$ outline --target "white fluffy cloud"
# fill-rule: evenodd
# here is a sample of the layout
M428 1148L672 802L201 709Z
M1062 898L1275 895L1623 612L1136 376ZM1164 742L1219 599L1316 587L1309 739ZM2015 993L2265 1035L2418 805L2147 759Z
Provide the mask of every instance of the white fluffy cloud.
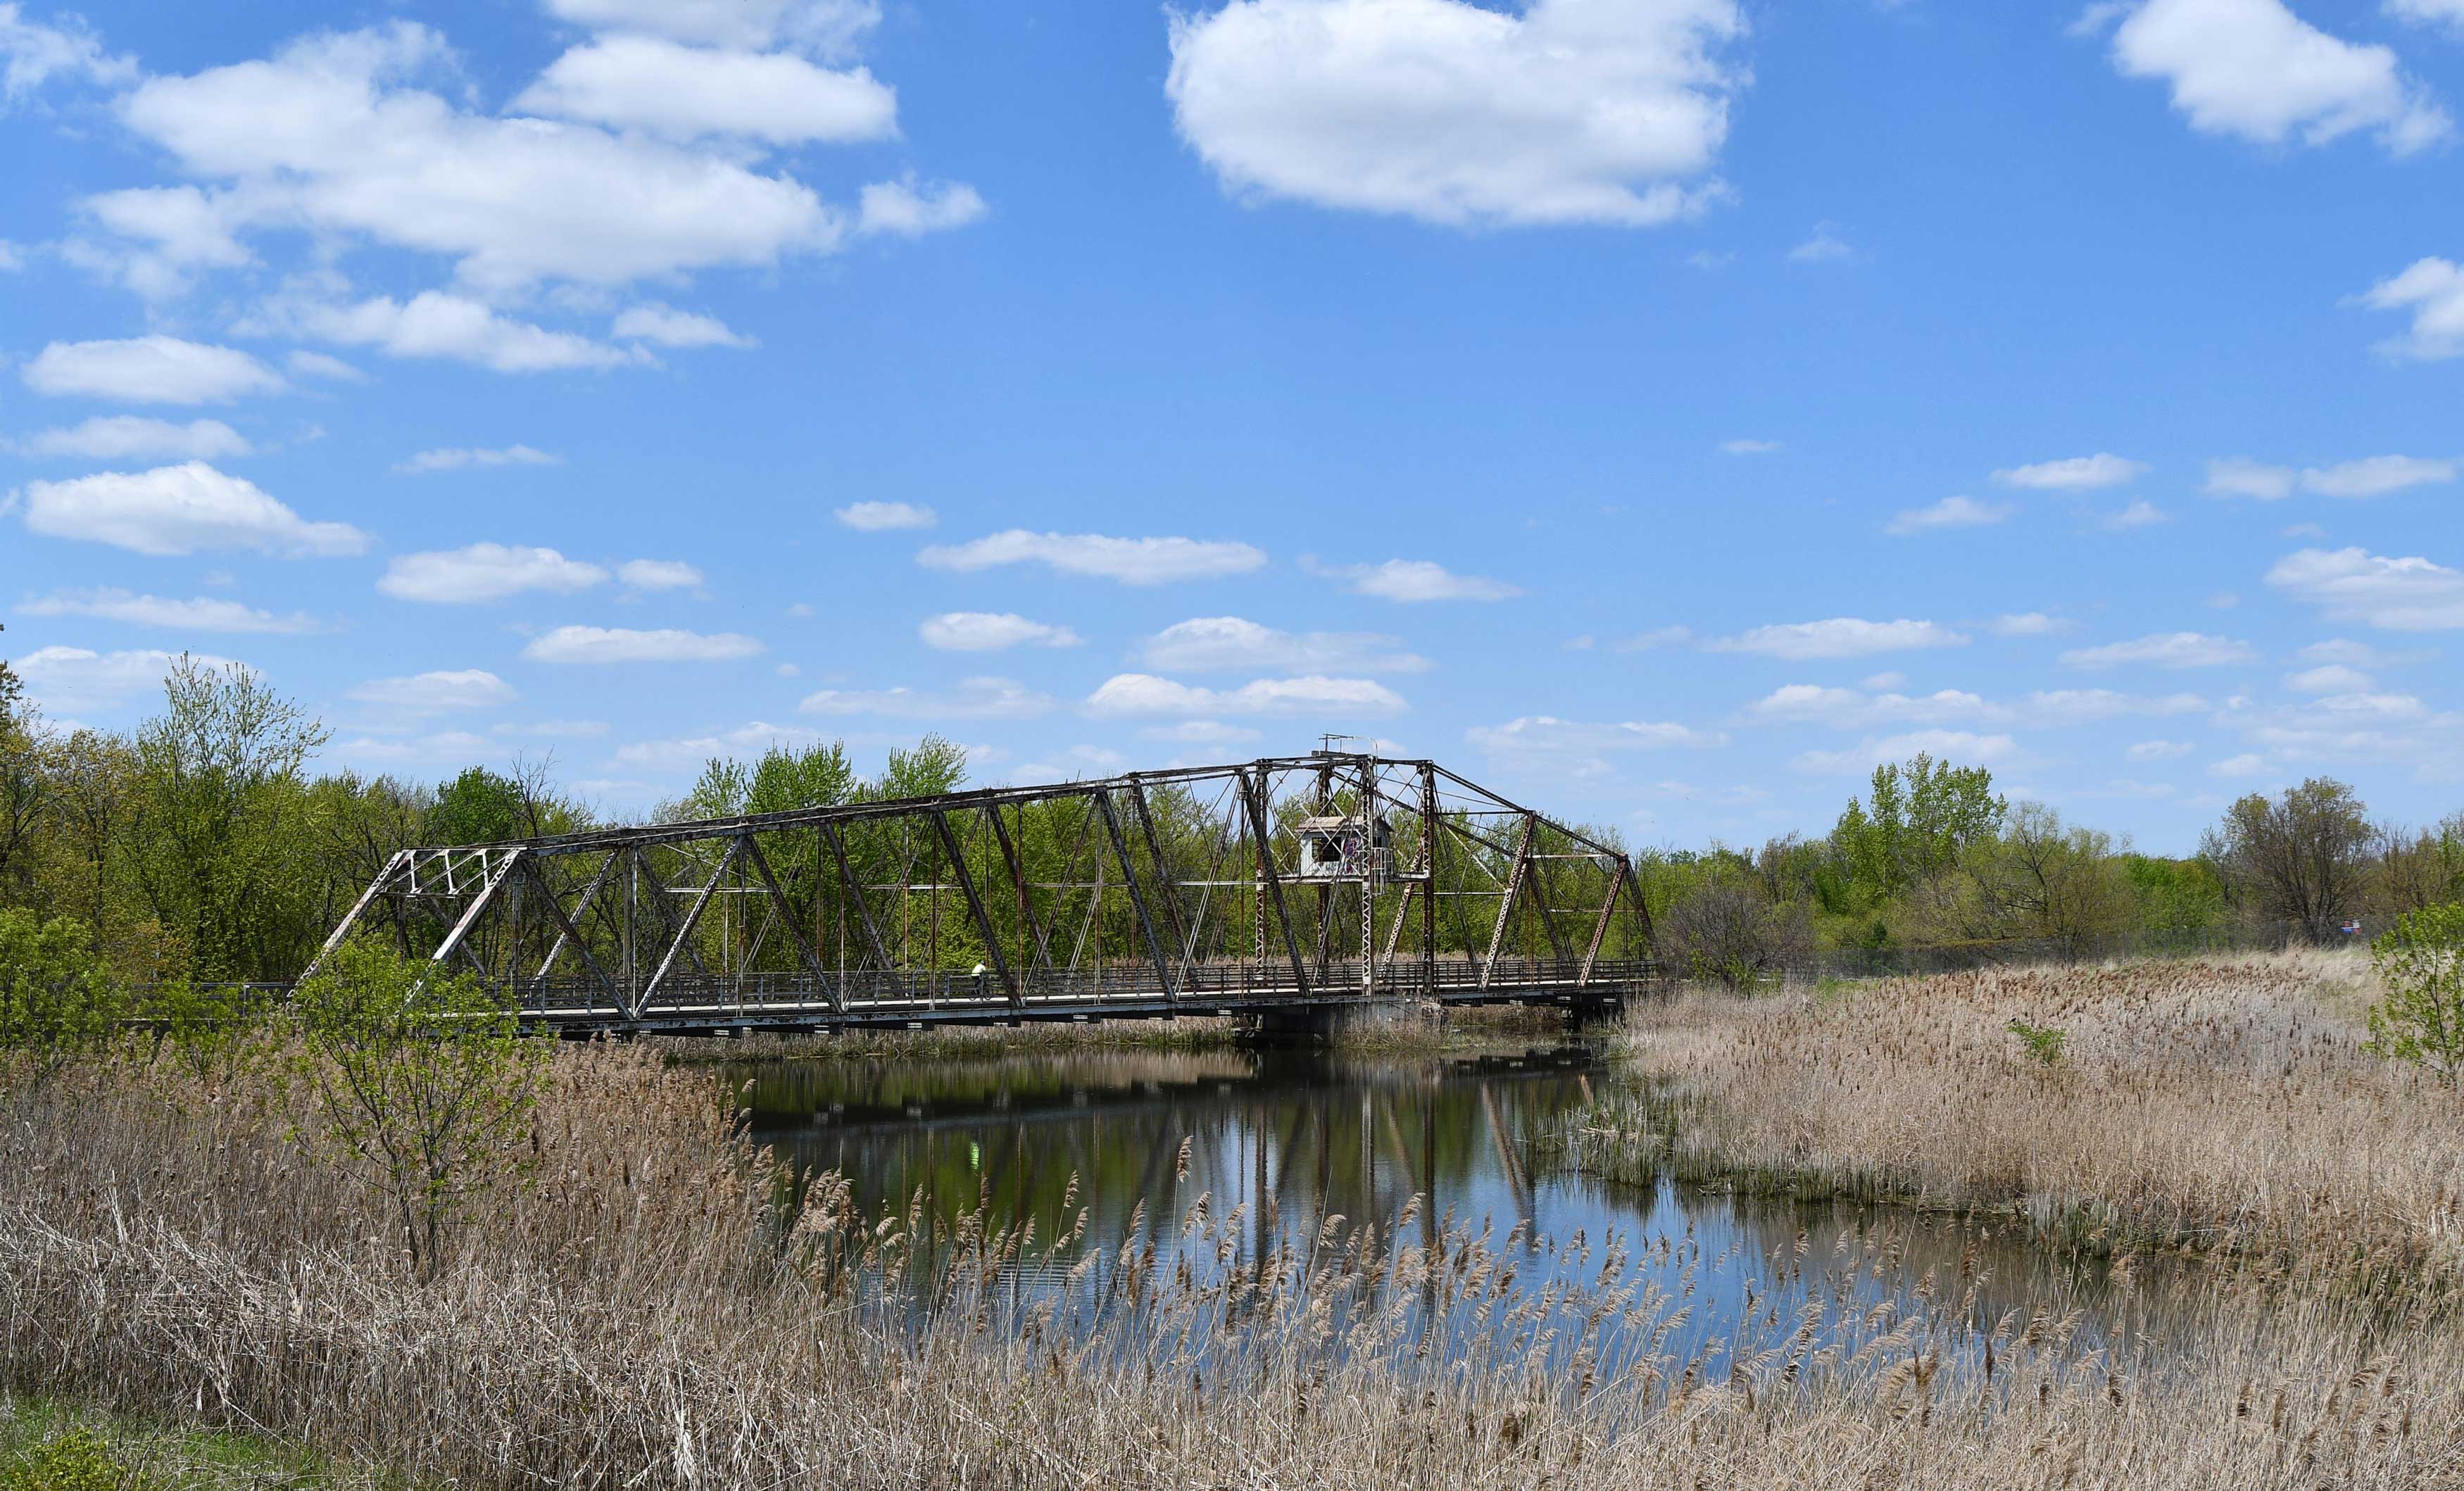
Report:
M463 107L451 52L438 32L400 20L367 30L312 34L263 59L145 80L121 100L121 119L137 136L164 149L191 185L115 193L94 215L146 253L172 263L205 253L226 256L240 232L307 230L338 243L361 241L451 258L461 282L485 294L510 293L551 279L607 287L718 267L770 267L790 256L836 251L863 225L792 176L765 171L758 146L742 136L709 147L582 121L491 116ZM816 126L812 102L781 98L776 81L800 62L688 53L639 35L592 43L541 99L577 112L674 123L696 109L729 111L729 126L792 137ZM649 5L609 6L609 29L675 34ZM716 97L712 80L715 74L764 78L762 100ZM644 79L658 57L669 59L667 102ZM766 22L719 22L707 29L779 30ZM838 95L863 91L850 75Z
M2412 631L2464 628L2464 573L2420 557L2388 558L2352 547L2334 551L2303 549L2277 562L2267 574L2267 583L2299 600L2320 607L2330 619L2357 621L2387 630Z
M1476 748L1493 755L1597 756L1614 753L1679 747L1713 747L1727 741L1724 733L1700 731L1676 723L1629 721L1587 723L1546 715L1522 716L1499 726L1475 727L1466 732L1466 739Z
M1170 625L1144 643L1139 659L1147 668L1165 672L1283 671L1297 673L1388 673L1423 671L1430 666L1427 660L1404 649L1397 639L1374 633L1289 633L1237 617L1194 618Z
M2072 727L2129 716L2160 717L2199 713L2209 709L2208 701L2197 694L2134 695L2107 690L2039 691L2013 701L1991 700L1967 691L1946 690L1916 697L1893 691L1868 691L1815 685L1793 685L1780 688L1747 709L1744 719L1758 724L1817 724L1839 729L1967 723Z
M57 715L110 709L160 687L177 658L167 651L148 649L99 653L90 649L56 646L44 647L11 661L11 667L24 682L28 693L47 713ZM229 661L212 655L188 653L192 662L210 668L229 667Z
M499 449L444 448L418 452L394 466L394 471L401 473L417 474L478 468L483 469L515 466L552 466L561 464L562 457L522 444Z
M2371 309L2409 311L2413 318L2407 334L2379 342L2376 349L2386 356L2425 361L2448 360L2464 354L2464 267L2445 258L2432 256L2418 260L2401 273L2379 283L2358 297L2360 303Z
M2060 663L2071 668L2097 669L2138 664L2175 669L2245 664L2256 660L2257 655L2245 642L2189 631L2150 635L2134 640L2069 650L2060 654Z
M2464 0L2384 0L2384 9L2390 14L2405 20L2426 24L2435 23L2464 29Z
M2099 521L2101 526L2109 531L2125 532L2162 524L2170 520L2168 515L2145 499L2135 499L2119 511L2102 516Z
M2246 496L2268 501L2284 499L2298 489L2314 494L2343 498L2375 497L2417 486L2450 483L2457 476L2457 463L2453 459L2384 455L2350 460L2331 466L2300 469L2268 465L2239 457L2210 461L2205 491L2212 496Z
M1036 622L1013 613L950 612L928 618L919 626L920 639L929 647L947 651L996 651L1021 646L1066 647L1080 646L1083 639L1067 626Z
M2148 761L2177 758L2190 754L2196 749L2192 743L2159 738L2133 743L2124 753L2127 758L2136 761Z
M644 591L661 591L700 587L706 578L697 567L680 560L658 560L643 559L625 562L617 568L618 579L628 588Z
M605 582L609 574L597 564L567 559L557 550L541 547L511 546L482 541L458 550L421 552L395 558L378 582L379 591L397 599L429 603L479 603L500 601L527 591L568 594Z
M27 528L49 537L102 542L150 556L179 556L209 551L243 550L282 558L356 556L366 548L366 536L345 523L308 521L247 479L229 475L205 463L191 462L134 473L105 472L63 482L33 481L21 491Z
M2347 665L2331 663L2298 671L2285 677L2286 687L2298 692L2315 695L2331 695L2364 693L2375 688L2375 681L2370 675Z
M831 71L794 55L689 46L655 36L616 34L567 51L513 101L516 110L688 141L710 135L743 136L779 145L879 140L896 134L896 96L863 68Z
M661 303L652 302L627 308L616 315L609 331L614 338L680 349L712 346L749 348L758 344L754 338L737 333L714 317L679 310Z
M2148 467L2145 463L2103 452L2091 455L2053 460L1994 471L1993 479L2005 485L2035 490L2075 491L2099 490L2126 483L2146 472Z
M21 454L36 457L77 457L101 460L164 457L201 460L245 456L253 452L253 444L225 422L202 418L184 424L139 416L121 415L92 417L73 427L44 429L14 443Z
M2013 637L2048 635L2072 629L2077 624L2067 619L2055 617L2042 612L2002 614L1986 623L1986 629L1998 636Z
M1522 595L1520 588L1494 579L1454 574L1433 561L1397 559L1379 563L1327 567L1310 564L1311 572L1344 580L1355 593L1403 603L1463 601L1494 603Z
M2165 80L2170 85L2173 104L2197 130L2275 145L2296 139L2316 146L2358 131L2371 131L2389 152L2408 155L2451 134L2452 121L2418 82L2405 74L2391 48L2349 43L2307 24L2280 0L2147 0L2129 9L2112 39L2113 63L2126 77Z
M859 208L854 230L859 235L913 237L964 226L983 216L989 208L972 186L956 183L917 183L913 179L869 184L859 192Z
M1040 563L1065 574L1106 578L1135 586L1244 574L1264 566L1266 555L1247 543L1172 537L1129 538L1093 535L1039 534L1024 530L1008 530L962 544L928 546L918 554L918 561L929 568L969 572L1020 563Z
M1088 713L1107 716L1177 715L1202 718L1231 715L1380 715L1400 713L1409 707L1401 696L1375 680L1313 675L1276 679L1258 679L1235 689L1219 690L1188 685L1151 674L1126 673L1108 678L1087 700Z
M752 637L732 633L704 634L675 629L638 630L570 625L556 627L529 642L521 656L537 662L589 665L655 662L707 662L736 660L756 655L764 650L762 644Z
M177 630L227 633L303 634L320 629L314 617L301 613L280 616L229 600L203 598L185 600L137 594L119 587L58 590L47 596L19 603L19 614L43 617L78 616Z
M1747 652L1791 660L1853 658L1901 650L1927 649L1967 645L1968 636L1934 622L1904 619L1880 622L1852 618L1836 618L1822 621L1763 625L1732 637L1710 640L1704 645L1708 650Z
M347 690L350 699L406 713L425 714L494 708L516 701L519 695L500 677L482 669L430 671L409 676L373 679Z
M609 368L640 361L638 354L574 333L547 328L502 315L476 298L439 291L425 291L405 301L378 296L349 305L313 301L269 305L268 325L344 345L373 347L390 357L461 361L507 374Z
M833 515L842 525L860 531L874 532L930 528L937 524L937 515L931 507L900 501L860 501L834 510Z
M48 396L76 396L127 403L187 405L230 402L247 395L279 392L286 386L280 376L245 351L156 334L133 339L50 343L25 365L20 376L32 390Z
M1885 736L1868 736L1854 747L1839 751L1812 751L1799 755L1790 763L1795 771L1818 775L1862 774L1882 763L1904 760L1921 753L1963 766L1991 765L2008 760L2017 753L2014 738L2006 734L1983 735L1961 731L1925 730Z
M909 719L975 719L1025 717L1048 713L1055 701L1011 678L984 676L966 678L947 690L919 690L903 687L869 691L823 690L806 696L798 707L802 713L829 715L871 715Z
M1727 131L1729 99L1744 77L1723 55L1747 25L1734 0L1535 0L1514 11L1449 0L1239 0L1208 12L1174 12L1166 90L1179 133L1234 193L1406 216L1447 225L1654 224L1690 215L1725 191L1711 172Z
M138 68L134 58L106 55L99 40L77 15L55 14L52 25L26 19L18 3L0 4L0 99L14 104L55 77L75 77L108 85L137 77Z
M2002 522L2018 511L2013 505L1982 502L1965 495L1952 495L1925 507L1901 511L1886 526L1885 531L1892 535L1906 536L1929 531L1987 526Z

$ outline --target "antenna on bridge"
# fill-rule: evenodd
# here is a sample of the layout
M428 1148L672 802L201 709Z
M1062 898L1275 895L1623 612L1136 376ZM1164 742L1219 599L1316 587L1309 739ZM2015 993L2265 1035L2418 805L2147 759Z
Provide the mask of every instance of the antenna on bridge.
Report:
M1356 744L1369 738L1348 735L1328 733L1321 735L1321 749L1317 754L1327 756L1367 754L1356 750L1337 750L1337 742Z

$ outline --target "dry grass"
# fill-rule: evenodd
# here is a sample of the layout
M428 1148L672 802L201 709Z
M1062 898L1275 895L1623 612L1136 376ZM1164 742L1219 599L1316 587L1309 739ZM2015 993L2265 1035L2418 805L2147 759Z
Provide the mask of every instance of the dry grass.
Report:
M1258 1258L1241 1253L1248 1219L1199 1195L1154 1197L1168 1225L1117 1239L962 1234L917 1294L890 1289L915 1234L912 1218L850 1217L825 1182L791 1222L701 1076L666 1069L645 1052L565 1050L536 1132L537 1180L474 1216L436 1281L414 1283L368 1198L292 1155L278 1112L245 1084L215 1090L164 1068L95 1067L0 1100L0 1372L12 1390L244 1431L410 1475L486 1486L792 1487L990 1486L1451 1486L2422 1487L2464 1481L2464 1396L2452 1369L2464 1330L2423 1300L2393 1320L2315 1292L2207 1287L2168 1307L2166 1338L2092 1330L2058 1290L1987 1321L1968 1264L1912 1278L1892 1237L1801 1238L1754 1261L1762 1290L1738 1339L1697 1343L1683 1329L1720 1268L1688 1238L1638 1247L1617 1239L1494 1239L1483 1230L1329 1229ZM1044 1257L1075 1286L1014 1315L1001 1304L1009 1268ZM1432 1311L1463 1328L1436 1348L1416 1324ZM1573 1283L1538 1293L1516 1283L1548 1267Z
M2306 954L2073 968L1999 969L1850 985L1844 991L1754 1001L1695 996L1636 1013L1626 1046L1662 1098L1593 1122L1587 1147L1594 1165L1673 1166L1682 1175L1756 1188L1895 1199L1966 1210L2012 1209L2065 1239L2113 1247L2157 1243L2259 1258L2277 1266L2367 1277L2379 1283L2464 1276L2464 1104L2419 1069L2365 1054L2367 967L2350 956ZM2034 1059L2011 1021L2062 1031L2062 1056L2050 1063Z

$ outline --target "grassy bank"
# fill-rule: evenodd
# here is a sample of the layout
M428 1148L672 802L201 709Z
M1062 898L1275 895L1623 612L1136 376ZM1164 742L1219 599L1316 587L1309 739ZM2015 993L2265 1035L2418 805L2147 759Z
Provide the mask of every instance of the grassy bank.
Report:
M317 1458L252 1436L225 1431L170 1429L146 1420L87 1414L61 1402L0 1396L0 1491L413 1491L411 1483L384 1473L331 1465Z
M2152 1243L2387 1283L2464 1277L2464 1103L2419 1068L2366 1053L2367 966L2347 955L2298 954L2097 967L2006 969L1827 986L1819 991L1749 1000L1697 994L1638 1011L1621 1040L1651 1092L1593 1115L1573 1137L1580 1163L1604 1174L1669 1171L1685 1179L1749 1189L2015 1214L2060 1239L2116 1250Z
M910 1249L911 1218L850 1216L827 1182L793 1217L699 1074L672 1070L648 1051L568 1048L522 1147L537 1165L473 1210L428 1281L407 1269L385 1212L345 1175L292 1148L286 1099L248 1080L201 1081L182 1067L97 1061L0 1096L0 1372L11 1390L196 1429L241 1430L411 1478L477 1486L2433 1486L2464 1478L2464 1393L2451 1370L2464 1328L2427 1297L2393 1318L2291 1282L2206 1283L2167 1306L2165 1338L2091 1328L2059 1287L1987 1320L1967 1265L1913 1276L1889 1234L1799 1239L1753 1261L1771 1292L1734 1339L1691 1342L1678 1327L1719 1264L1695 1239L1549 1239L1537 1253L1470 1225L1424 1238L1339 1225L1255 1259L1242 1209L1172 1189L1150 1199L1159 1231L1051 1240L966 1232L921 1293L885 1298L863 1283ZM1079 1283L1067 1301L1004 1315L1001 1268L1032 1254ZM1426 1348L1413 1323L1431 1308L1468 1327L1453 1344ZM1540 1297L1512 1284L1543 1265L1573 1283ZM1878 1281L1897 1303L1842 1308Z

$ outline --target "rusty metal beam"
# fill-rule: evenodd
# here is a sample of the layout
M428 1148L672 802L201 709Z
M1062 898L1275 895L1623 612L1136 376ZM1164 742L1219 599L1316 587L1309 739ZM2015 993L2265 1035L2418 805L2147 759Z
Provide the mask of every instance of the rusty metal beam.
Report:
M1490 988L1494 966L1501 950L1507 925L1529 869L1529 859L1537 815L1527 815L1502 897L1487 954L1482 964L1479 987L1485 992Z
M843 1013L848 1005L844 981L830 976L800 918L796 917L782 888L754 835L749 832L741 836L740 842L758 875L775 900L781 918L788 927L807 970L820 987L831 990L833 1006Z
M1127 844L1108 790L1098 790L1094 799L1107 833L1123 874L1125 885L1167 1002L1177 1003L1179 998L1178 985L1165 957L1129 855Z
M899 971L889 954L859 884L851 869L842 835L836 823L825 823L820 830L830 849L842 883L844 894L852 900L858 912L861 931L879 969L886 974Z
M697 892L659 964L636 999L632 1013L635 1018L653 1001L680 953L690 954L690 938L703 912L740 851L743 840L739 838L730 841L710 879ZM705 978L711 977L696 955L693 960Z
M1310 987L1292 925L1281 877L1275 866L1263 778L1253 779L1247 770L1237 770L1241 793L1249 820L1260 874L1271 898L1289 960L1297 997L1305 998L1310 995Z
M1620 893L1629 873L1629 864L1621 856L1611 878L1598 918L1594 928L1585 953L1577 981L1578 990L1588 986Z
M989 957L1014 1009L1025 1005L1022 988L1001 947L965 860L963 850L952 829L946 812L933 812L930 819L948 858L965 902L982 938Z

